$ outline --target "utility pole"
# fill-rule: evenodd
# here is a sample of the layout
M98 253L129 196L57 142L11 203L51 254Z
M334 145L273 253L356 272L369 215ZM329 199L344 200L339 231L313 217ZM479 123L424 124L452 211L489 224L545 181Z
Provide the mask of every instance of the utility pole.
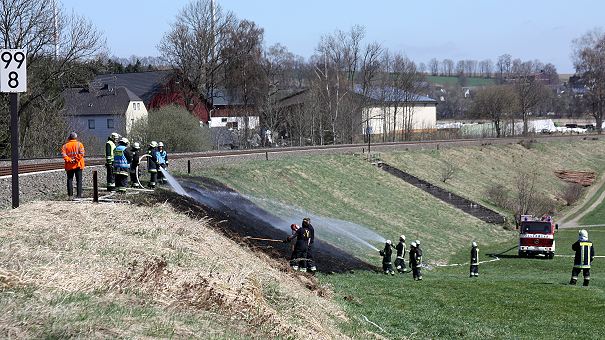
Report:
M52 0L53 11L54 31L54 56L55 60L58 59L58 10L56 0Z

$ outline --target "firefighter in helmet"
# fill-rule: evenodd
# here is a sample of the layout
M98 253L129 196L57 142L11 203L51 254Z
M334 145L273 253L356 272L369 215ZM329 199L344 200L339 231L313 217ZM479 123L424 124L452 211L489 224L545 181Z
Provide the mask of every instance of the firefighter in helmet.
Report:
M422 252L418 245L416 240L416 242L411 242L409 254L410 260L410 264L412 271L413 275L413 279L418 281L422 280L421 265L422 267Z
M141 148L139 142L134 142L131 148L132 157L132 161L130 167L130 174L131 186L137 188L135 187L139 187L138 173L139 169L140 151Z
M157 141L152 141L148 146L147 155L148 153L147 161L147 165L150 176L149 189L155 189L156 185L158 169L157 168Z
M392 265L392 244L391 240L386 240L385 244L384 249L379 251L379 253L382 257L382 266L384 273L385 274L389 274L394 275L394 273Z
M105 149L106 163L105 162L106 170L106 176L107 190L111 191L115 190L115 180L113 163L114 161L114 151L120 137L119 133L114 132L109 136L105 145Z
M401 235L399 239L399 242L395 248L396 250L396 255L395 266L398 272L401 273L405 273L405 261L404 261L406 249L405 239L405 235Z
M114 159L113 163L114 167L114 172L116 184L116 191L121 192L125 192L128 185L128 180L130 165L132 161L132 154L127 148L129 141L126 137L122 137L119 141L117 146L114 151Z
M478 277L479 275L479 271L478 267L479 263L479 249L477 243L473 241L470 256L471 256L470 265L470 277Z
M291 229L293 233L289 236L282 242L286 243L290 243L293 239L297 239L296 240L291 258L290 264L293 270L299 270L303 272L307 272L307 253L310 237L310 233L308 229L303 227L299 227L297 224L292 224Z
M585 230L580 230L578 239L572 246L572 248L575 252L574 265L572 271L572 275L570 283L571 285L575 285L577 281L579 274L582 270L584 279L583 286L588 286L590 281L590 271L591 265L595 255L594 248L592 242L588 238L588 232Z
M302 227L308 230L309 234L309 240L306 255L307 262L306 262L308 270L315 273L316 269L316 268L313 255L314 235L314 228L309 217L305 217L302 223Z

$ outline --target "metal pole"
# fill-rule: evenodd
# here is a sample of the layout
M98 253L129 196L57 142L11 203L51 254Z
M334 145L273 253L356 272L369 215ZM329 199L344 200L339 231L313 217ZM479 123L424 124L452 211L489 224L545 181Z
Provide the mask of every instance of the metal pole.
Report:
M97 170L93 170L93 202L98 203L99 198L98 193L98 185Z
M267 162L269 160L268 156L268 152L266 150L265 155Z
M187 163L187 173L190 174L191 174L191 160L188 160Z
M11 154L12 176L12 208L19 208L19 175L18 171L19 153L19 130L18 107L18 93L10 93L10 103L11 125Z

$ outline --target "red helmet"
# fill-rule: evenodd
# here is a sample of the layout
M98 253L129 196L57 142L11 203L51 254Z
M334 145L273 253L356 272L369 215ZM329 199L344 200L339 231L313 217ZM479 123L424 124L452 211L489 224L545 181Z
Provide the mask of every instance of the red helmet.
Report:
M296 224L291 224L291 226L290 226L293 232L297 231L299 228L300 227Z

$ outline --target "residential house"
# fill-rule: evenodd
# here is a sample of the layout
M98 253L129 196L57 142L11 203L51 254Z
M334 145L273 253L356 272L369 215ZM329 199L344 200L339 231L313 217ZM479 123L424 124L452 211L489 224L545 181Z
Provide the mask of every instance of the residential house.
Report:
M87 88L70 88L63 91L64 107L63 112L71 129L77 132L83 141L96 148L103 143L113 131L125 135L129 133L135 121L147 116L147 110L142 99L127 88L122 86L113 88L105 86L98 90Z

